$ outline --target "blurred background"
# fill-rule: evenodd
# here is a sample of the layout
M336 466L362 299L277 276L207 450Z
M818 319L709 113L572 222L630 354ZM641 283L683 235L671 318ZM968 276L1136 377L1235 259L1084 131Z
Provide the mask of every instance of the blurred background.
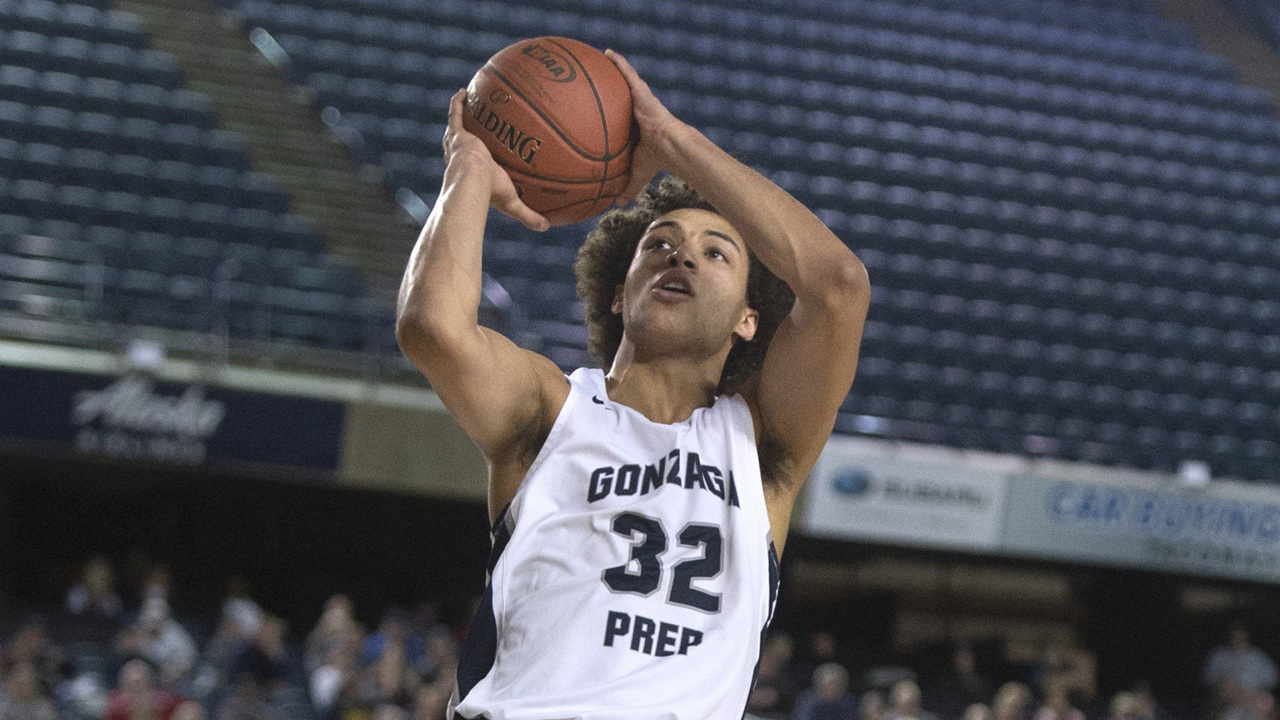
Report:
M489 552L483 461L394 343L394 290L444 170L439 147L448 99L496 50L524 37L561 34L626 53L671 110L809 205L867 264L875 289L856 382L800 504L782 568L782 592L749 711L761 718L893 720L1274 720L1280 631L1280 73L1280 4L1273 0L661 0L635 4L588 0L0 0L0 718L440 718ZM590 363L570 265L589 223L535 235L493 216L486 241L483 321L568 369Z

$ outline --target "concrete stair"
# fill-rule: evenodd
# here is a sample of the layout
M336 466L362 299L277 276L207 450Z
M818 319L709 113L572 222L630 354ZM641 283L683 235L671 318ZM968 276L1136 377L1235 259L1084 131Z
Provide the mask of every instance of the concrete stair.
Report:
M290 210L310 221L325 239L329 252L361 269L374 292L395 290L417 233L417 224L394 202L378 168L359 165L349 148L324 125L310 91L286 83L276 68L252 45L247 31L234 16L202 0L116 0L117 8L139 15L156 48L173 54L187 76L189 88L207 94L223 128L240 132L248 141L254 169L273 176L290 197Z
M1280 109L1280 57L1266 42L1247 27L1227 8L1214 0L1155 0L1157 4L1169 18L1185 24L1195 32L1203 48L1227 59L1233 64L1240 82L1266 92L1275 106Z

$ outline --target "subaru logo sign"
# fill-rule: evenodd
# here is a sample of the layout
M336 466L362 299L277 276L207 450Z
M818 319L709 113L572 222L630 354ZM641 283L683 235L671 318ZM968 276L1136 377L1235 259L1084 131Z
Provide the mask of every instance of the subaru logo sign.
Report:
M853 467L840 470L833 476L833 485L837 492L843 495L856 496L867 494L871 490L872 479L870 474L866 469L858 467Z

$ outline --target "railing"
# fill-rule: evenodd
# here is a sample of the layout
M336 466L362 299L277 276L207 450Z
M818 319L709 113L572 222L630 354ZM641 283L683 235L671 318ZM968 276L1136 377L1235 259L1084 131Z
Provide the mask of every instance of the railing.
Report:
M231 257L212 270L208 295L194 299L205 303L185 327L137 325L116 321L111 279L116 271L108 264L105 249L93 245L83 263L64 259L4 256L13 261L0 268L0 291L14 308L0 312L0 337L91 349L122 351L134 340L159 342L167 353L218 366L230 364L281 367L364 379L373 382L417 380L418 372L400 355L390 329L394 298L369 295L353 297L357 307L345 309L341 318L358 323L363 335L357 348L342 349L292 342L271 332L279 316L308 316L324 321L324 312L287 311L270 303L269 293L275 286L240 281L242 261ZM253 314L250 333L232 332L232 305L242 299ZM505 317L495 305L487 317L499 320Z

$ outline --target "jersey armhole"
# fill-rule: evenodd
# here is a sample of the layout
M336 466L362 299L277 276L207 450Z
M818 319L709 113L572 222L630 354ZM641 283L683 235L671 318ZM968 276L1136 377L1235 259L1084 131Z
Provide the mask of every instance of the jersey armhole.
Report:
M511 503L510 509L515 510L519 505L518 501L529 479L534 476L549 455L554 452L565 432L565 427L568 423L568 417L580 401L584 391L572 376L566 375L569 385L569 392L565 399L547 436L537 454L522 478Z

